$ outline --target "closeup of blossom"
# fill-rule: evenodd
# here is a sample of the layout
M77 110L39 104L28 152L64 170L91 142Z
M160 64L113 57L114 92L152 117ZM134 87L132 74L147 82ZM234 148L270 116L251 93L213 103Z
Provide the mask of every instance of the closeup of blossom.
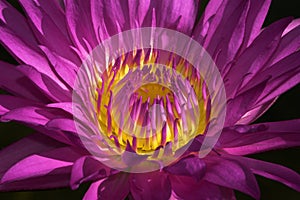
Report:
M273 150L300 146L300 119L272 122L253 123L273 105L280 96L300 83L300 20L289 17L283 18L265 27L263 25L272 0L210 0L199 17L199 11L203 2L198 0L19 0L17 8L4 0L0 0L0 44L13 58L15 64L0 60L0 123L15 122L26 126L35 131L0 150L0 192L47 190L67 187L76 190L83 185L90 184L83 198L87 200L100 199L198 199L203 200L226 199L236 199L234 192L238 191L256 199L261 199L260 189L255 177L260 176L279 182L300 193L300 174L284 166L270 162L255 159L250 155Z

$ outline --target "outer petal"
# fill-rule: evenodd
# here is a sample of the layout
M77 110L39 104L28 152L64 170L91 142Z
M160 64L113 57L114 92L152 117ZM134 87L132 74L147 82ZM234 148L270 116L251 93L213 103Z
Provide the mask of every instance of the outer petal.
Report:
M252 197L259 200L260 193L258 185L256 181L255 177L251 171L241 163L235 160L219 156L209 156L206 161L207 163L207 172L204 179L212 183L222 186L238 190L252 196Z
M225 80L225 84L227 95L230 98L234 97L241 87L250 81L259 72L263 69L268 60L273 54L279 44L282 33L292 19L283 19L274 23L262 31L260 34L246 50L239 57L234 65L231 66L229 70L226 74L224 78Z
M196 199L200 200L215 199L219 199L234 200L235 198L233 190L213 184L207 181L203 180L198 182L193 179L188 177L172 176L170 178L172 186L173 194L172 192L172 197L175 199L181 199L192 200Z
M53 189L61 187L67 187L69 184L70 175L71 167L61 167L63 168L58 168L53 170L49 173L43 176L36 177L30 178L23 180L1 184L0 185L0 191L12 191L19 190L17 191L24 190L34 190L45 189L43 190L49 189Z
M82 155L72 149L68 147L63 147L65 148L60 148L47 152L36 154L29 156L18 162L13 166L7 170L1 179L1 184L28 179L29 178L44 176L48 174L52 171L56 169L63 168L73 165L74 160Z
M129 191L128 174L121 173L112 176L104 180L100 185L98 189L98 199L104 199L104 200L108 199L123 200L128 195Z
M221 149L233 155L244 155L256 153L281 148L286 148L300 145L300 120L291 120L289 121L276 122L253 125L249 126L245 125L240 125L227 129L221 136L219 140Z
M40 43L41 44L46 46L58 54L75 62L76 62L79 66L80 62L77 56L70 48L71 42L68 36L65 20L64 14L59 6L57 1L43 1L39 0L37 1L29 0L23 1L25 0L20 0L20 2L29 17L30 22L34 25L32 26L35 34Z
M131 193L134 199L139 200L143 199L144 200L156 199L159 200L169 199L169 198L171 194L171 185L169 180L166 174L162 172L149 172L151 173L139 174L131 174L131 185L130 190L131 188Z
M17 67L18 71L19 70L26 76L33 81L35 85L41 89L52 101L56 102L60 102L71 101L71 92L69 89L65 88L66 89L61 88L59 84L48 76L48 75L41 73L33 67L26 65L22 65Z
M26 107L32 105L34 105L34 103L30 101L20 98L8 95L1 95L0 93L0 116L5 114L10 111L21 107Z
M66 89L66 86L60 81L51 68L47 60L42 54L40 50L37 50L27 43L27 41L24 41L25 39L21 37L11 30L4 26L0 24L0 43L1 43L15 56L18 61L19 59L21 63L24 63L29 65L35 68L39 73L46 74L53 81L62 89Z
M300 175L294 171L288 168L275 164L258 160L253 159L244 157L239 157L235 159L237 159L242 162L250 168L253 172L254 173L265 177L269 179L274 179L272 180L278 181L300 192Z
M37 50L38 45L33 33L28 25L27 21L23 15L22 17L22 14L9 4L8 3L3 1L4 0L0 0L0 19L3 24L9 29L11 30L29 44L30 44L31 48L33 48Z
M0 151L0 160L1 158L0 167L1 171L0 173L0 177L2 177L4 172L9 168L20 160L24 159L26 157L37 153L54 150L56 148L60 148L64 146L63 144L56 141L40 134L33 134L29 136L28 136L9 146Z
M204 46L215 60L218 67L223 71L230 65L229 63L243 51L253 40L259 33L271 2L270 0L264 1L257 1L253 0L245 1L226 1L211 0L208 4L194 32L195 39L199 42L204 45Z
M197 157L188 157L182 159L176 163L172 165L165 168L163 169L168 172L172 175L188 176L194 178L199 181L204 175L205 173L205 162L199 158Z
M72 170L71 178L70 182L72 190L73 189L77 189L81 183L88 181L100 179L102 179L108 176L110 172L109 168L93 158L92 156L86 156L77 160L74 164Z
M73 42L77 47L80 51L82 55L80 55L82 59L85 59L85 56L98 44L96 36L93 27L91 15L91 5L90 1L68 0L65 1L65 6L67 23L71 38Z
M0 61L0 71L6 73L0 73L0 88L5 90L9 92L14 95L23 97L24 98L36 101L43 102L49 102L49 99L40 91L38 89L32 82L28 77L24 76L21 72L16 69L16 67L7 63L3 62Z
M299 50L283 59L277 63L262 71L251 80L241 91L245 91L255 83L263 82L268 76L268 81L267 86L257 100L255 105L260 105L277 97L299 83L300 81L300 60L298 59L300 55Z
M102 179L102 180L95 182L93 182L90 186L88 190L85 194L83 198L83 200L94 200L98 199L98 189L100 185L105 179Z

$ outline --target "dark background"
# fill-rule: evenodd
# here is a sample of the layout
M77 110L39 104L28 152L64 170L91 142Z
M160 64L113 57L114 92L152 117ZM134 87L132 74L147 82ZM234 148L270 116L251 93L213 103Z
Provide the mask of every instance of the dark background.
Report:
M298 85L280 97L277 101L262 117L257 120L257 122L276 121L300 118L300 85ZM81 199L88 188L89 184L83 184L78 190L74 191L67 189L61 189L41 191L32 191L0 193L0 200L5 199L17 200L38 199L48 200L49 199ZM300 147L296 148L292 148L283 150L279 150L253 155L251 157L283 165L300 173L300 162L299 158L300 152ZM261 189L261 198L264 199L288 199L286 200L300 199L300 193L297 192L280 183L257 176L258 182ZM265 22L265 26L281 18L289 16L293 16L296 18L300 17L300 0L273 0L269 13ZM11 122L9 123L0 123L0 149L29 134L33 131L22 125ZM11 63L16 63L6 51L0 45L0 60L4 60ZM251 199L250 197L239 192L236 192L237 199ZM20 6L13 0L9 0L16 8L20 9Z

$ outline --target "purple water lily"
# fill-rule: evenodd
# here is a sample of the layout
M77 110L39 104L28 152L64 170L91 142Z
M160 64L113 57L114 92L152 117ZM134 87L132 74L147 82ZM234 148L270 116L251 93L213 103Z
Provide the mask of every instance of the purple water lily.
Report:
M275 149L300 146L300 119L286 121L255 124L251 124L269 108L279 96L300 82L300 19L283 18L262 30L262 25L270 5L271 1L240 0L236 1L222 0L210 0L199 21L196 22L199 2L192 0L165 0L161 1L143 0L106 1L102 0L67 0L63 1L19 0L27 16L24 16L5 1L0 0L0 42L20 64L16 66L0 60L0 88L9 93L0 95L0 122L15 121L26 124L37 132L22 139L0 151L0 191L47 189L62 187L70 187L76 190L83 182L92 182L83 199L123 199L128 196L134 199L235 199L234 190L238 190L251 196L256 199L260 199L260 191L254 175L259 175L282 183L300 192L300 175L284 166L250 158L247 155ZM199 152L205 140L207 129L213 122L209 117L214 109L209 107L214 98L206 91L207 80L202 80L185 60L178 60L165 56L164 52L150 49L130 52L114 62L100 77L96 78L96 89L84 92L92 102L84 103L84 110L80 119L74 113L74 97L74 90L79 69L97 46L112 36L125 31L143 27L159 27L180 32L198 42L210 55L222 77L226 94L226 116L221 135L211 151L205 157L199 157ZM185 94L184 90L176 97L169 89L158 84L150 84L140 87L130 99L130 117L119 116L120 121L133 120L134 125L149 125L153 133L152 120L162 116L161 133L151 135L144 140L128 134L116 126L113 101L122 90L118 88L118 84L132 73L140 74L135 69L137 63L150 64L141 70L142 75L151 73L150 63L160 59L165 60L164 65L182 73L196 92ZM138 173L112 168L106 162L106 158L114 158L119 166L119 159L130 167L153 163L157 164L159 159L148 161L148 152L153 153L152 157L160 157L160 149L164 149L163 154L169 151L169 144L173 145L170 151L178 152L184 146L186 150L167 165L150 172ZM166 115L158 111L148 119L149 107L155 103L168 111ZM189 101L202 117L200 121L192 121L198 116L196 111L193 116L184 116L184 110L190 106ZM89 134L98 130L104 134L105 141L95 139ZM103 142L115 146L116 150L106 151ZM191 134L187 138L185 133L191 128L196 130L196 135ZM80 123L85 131L82 135L75 123ZM92 150L86 148L85 139L93 146ZM187 104L180 104L182 95ZM164 75L165 79L172 80L172 76ZM196 128L196 122L203 126ZM95 148L100 151L92 153ZM98 124L92 123L94 118ZM169 72L163 69L165 75ZM119 157L115 152L121 152Z

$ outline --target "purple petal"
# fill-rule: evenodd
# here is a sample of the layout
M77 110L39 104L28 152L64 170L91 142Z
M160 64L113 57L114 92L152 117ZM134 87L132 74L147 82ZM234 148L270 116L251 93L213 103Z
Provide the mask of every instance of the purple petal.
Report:
M246 22L248 13L250 6L250 1L239 1L223 1L220 7L214 17L214 19L211 23L207 34L206 39L203 45L207 50L215 61L217 66L221 69L235 57L243 42L244 37L246 28Z
M60 56L55 53L50 51L47 47L41 46L41 48L43 51L47 56L50 62L59 76L63 81L65 83L71 88L73 88L76 77L76 74L78 67L68 60Z
M77 160L74 164L72 170L71 178L70 183L72 189L77 189L81 183L88 181L99 180L97 179L102 179L108 176L110 172L110 168L109 168L101 163L97 160L90 156L86 156Z
M47 105L47 107L54 108L58 108L72 115L73 115L73 109L72 111L73 107L72 109L73 103L71 102L60 102L56 103L52 103Z
M157 22L156 26L173 29L184 33L188 35L190 35L195 23L196 17L197 17L199 1L197 0L187 0L183 2L184 1L178 0L167 0L163 1L152 1L150 5L150 8L148 14L149 18L145 20L143 26L151 25L152 24L147 24L151 21L150 19L150 15L152 19L152 5L155 9L155 11Z
M238 120L236 124L250 124L260 117L263 114L274 104L277 99L277 98L271 100L270 101L265 103L260 106L254 107L256 108L251 109L246 113Z
M199 181L204 176L206 168L205 163L204 161L197 157L188 157L182 159L176 163L172 165L165 168L163 169L168 172L172 175L189 176Z
M52 158L53 154L49 158L47 153L51 154L55 153L61 156L68 156L69 151L65 151L70 149L68 148L60 148L55 150L45 153L44 152L42 156L40 155L33 155L29 156L18 162L6 171L4 175L2 176L1 180L1 184L3 184L9 182L17 181L26 179L34 177L43 176L58 168L62 168L67 167L72 165L74 163L63 160L60 160Z
M137 174L131 174L131 181L130 179L131 186L130 191L134 199L139 200L141 199L146 200L155 199L160 200L169 199L169 198L171 194L171 184L166 174L162 172L149 172L151 173Z
M260 96L257 100L256 105L260 105L277 97L283 93L290 89L296 85L300 82L300 60L298 59L300 55L300 51L298 51L288 56L282 60L255 76L243 90L244 91L253 85L253 83L260 82L270 76L267 86Z
M188 177L172 176L170 177L171 181L173 193L172 196L176 199L181 199L192 200L196 199L200 200L215 199L227 199L234 200L235 198L233 190L213 184L207 181L203 180L198 182L193 179Z
M234 98L229 100L228 99L227 108L227 115L225 123L225 127L233 125L238 121L249 111L254 108L255 108L257 100L258 99L265 88L267 83L267 80L263 82L258 84L254 86L248 90L240 94Z
M65 112L55 109L45 108L34 106L26 106L28 107L23 107L12 110L8 112L0 118L3 121L9 121L13 120L28 123L26 124L40 125L44 126L45 125L52 119L59 118L61 118L65 116Z
M279 44L282 33L291 20L292 19L283 19L279 21L274 23L268 27L263 30L260 34L253 42L243 53L237 60L235 64L231 67L229 71L225 77L225 85L228 98L234 97L236 93L239 89L241 87L251 80L257 73L263 69L267 61L273 54Z
M25 107L33 105L35 105L36 104L31 101L16 97L8 95L0 95L0 116L5 114L10 111L21 107Z
M50 119L48 123L47 121L46 127L50 129L57 130L65 131L73 133L75 133L76 135L77 131L75 125L75 123L73 119L63 118L57 118L55 119L51 120Z
M239 157L238 160L242 162L250 168L253 172L254 173L267 178L270 179L280 182L300 192L300 175L294 171L290 169L280 165L262 161L244 157Z
M64 14L60 8L57 1L46 1L20 0L20 2L28 16L30 21L33 25L34 32L36 37L42 45L46 46L53 51L62 56L66 58L74 60L80 66L80 61L71 49L71 42L68 36L68 32L67 32Z
M46 75L42 73L41 73L34 68L30 66L24 65L22 65L17 67L18 71L19 70L30 79L34 82L34 84L38 87L51 99L55 102L60 102L71 101L71 92L69 89L65 88L66 89L61 88L59 84L55 81L54 81Z
M277 63L277 62L286 57L299 50L300 46L300 23L298 22L297 26L294 27L289 30L282 38L278 47L271 60L269 61L270 65ZM295 20L290 23L290 24L294 24L293 23Z
M20 71L16 70L15 66L9 64L4 62L0 61L0 71L6 72L4 73L0 73L0 88L1 88L17 96L20 96L24 98L36 101L45 102L49 102L49 98L48 100L38 89L32 82L29 78L23 75Z
M74 44L75 44L82 54L81 57L85 59L85 56L98 44L94 29L93 28L92 20L91 15L91 2L89 1L67 0L66 0L65 5L67 24L70 34L70 36Z
M2 43L4 47L6 47L11 53L11 54L15 56L17 60L21 60L21 62L27 64L31 66L38 71L43 74L47 74L47 76L59 86L63 89L66 89L66 87L57 77L49 65L47 59L43 56L41 52L37 50L30 45L26 43L26 41L11 30L4 26L0 26L0 43Z
M71 167L70 166L66 167L58 168L43 176L30 178L23 180L1 184L0 185L0 191L13 191L18 190L16 191L25 190L39 190L54 189L62 187L68 187L69 183Z
M93 182L90 186L88 190L85 194L83 198L83 200L87 200L98 199L98 189L100 185L105 179L102 179L102 180L95 182Z
M0 0L0 20L5 24L7 28L14 32L18 37L23 38L24 42L25 40L27 44L30 44L30 47L36 50L38 50L38 45L33 33L28 25L27 21L24 16L13 7L9 4L5 2L2 0Z
M122 173L121 173L109 177L103 181L100 185L98 189L98 199L110 199L123 200L128 195L129 191L128 174Z
M244 42L245 47L249 46L261 31L262 27L263 24L267 15L271 2L271 0L267 0L261 1L251 0L250 3L250 7L246 24L247 29L245 33L245 37Z
M254 175L248 168L241 163L235 160L228 158L217 156L209 156L206 161L207 163L207 171L204 179L212 183L222 186L238 190L252 196L252 197L259 200L260 193L259 188Z
M295 120L276 122L266 123L248 126L246 125L240 125L230 128L221 134L219 141L223 150L231 154L236 155L244 155L262 152L270 150L282 148L286 148L300 145L300 125L299 127L300 121L299 119Z
M16 163L20 160L21 160L28 156L42 152L54 150L54 149L59 148L64 146L63 144L56 141L48 137L44 136L40 134L33 134L29 136L28 136L9 146L0 151L0 161L1 159L0 166L1 171L0 173L0 177L2 177L3 173L10 167Z
M35 145L35 141L29 140L27 145L18 149L18 151L23 148L27 153L31 153L31 155L25 155L25 158L18 161L14 160L15 164L6 170L4 174L1 179L0 189L6 190L25 189L34 189L38 188L42 189L48 187L60 187L62 183L64 187L68 185L64 184L69 182L71 171L71 166L75 160L82 156L81 152L76 149L69 147L56 148L48 150L42 149L37 145L38 149L34 149L34 153L31 145ZM26 183L30 181L33 183L28 186L24 186L24 183ZM43 141L49 143L49 139ZM58 179L55 184L54 179ZM41 183L44 181L45 183ZM46 183L48 181L50 183ZM39 182L40 186L38 184Z

